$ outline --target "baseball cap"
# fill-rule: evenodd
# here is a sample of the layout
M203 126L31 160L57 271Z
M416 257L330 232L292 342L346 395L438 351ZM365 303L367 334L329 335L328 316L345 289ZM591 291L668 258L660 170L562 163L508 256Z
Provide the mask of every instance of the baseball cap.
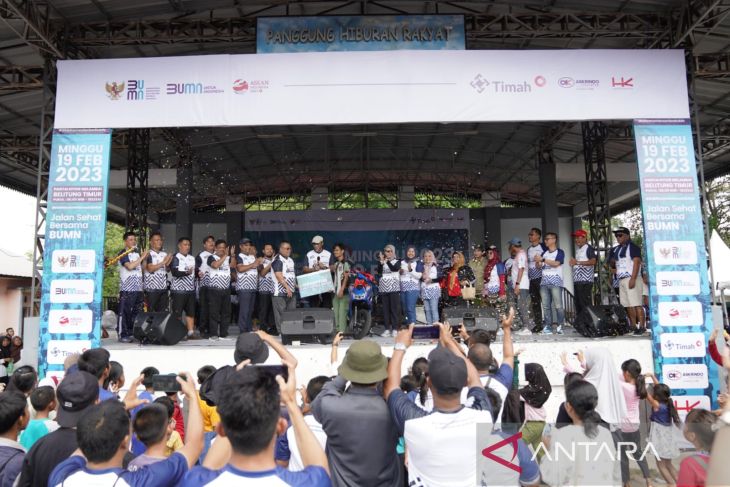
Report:
M268 347L256 333L250 332L241 334L237 337L234 353L234 358L236 365L244 360L250 359L252 364L264 363L267 359L269 355L269 351Z
M572 234L573 237L587 237L587 235L588 235L586 231L582 229L581 229L574 231Z
M487 247L488 250L497 250L498 248L497 246L493 244L489 244Z
M348 349L342 364L338 367L338 373L345 379L354 383L363 384L371 384L384 380L387 376L387 358L382 354L380 345L373 341L369 340L360 340L352 344Z
M479 250L483 251L484 250L482 245L474 245L473 249L475 250Z
M95 405L99 395L99 387L98 380L90 373L83 371L79 371L72 374L67 374L59 385L56 392L59 405L56 418L57 423L63 427L75 427L78 421L88 407Z
M319 235L318 235L314 237L313 238L311 242L312 244L316 244L323 243L324 241L323 237Z
M231 366L225 366L218 369L205 380L201 385L199 393L201 398L210 406L216 406L220 393L232 380L235 376L236 372L235 367Z
M440 394L452 394L460 392L465 387L467 380L467 369L465 361L450 351L443 347L437 347L428 355L429 365L429 376L434 389Z
M239 245L249 244L253 242L248 238L242 238L241 240L240 238Z
M513 237L512 239L508 241L509 246L510 245L517 246L521 246L522 244L522 243L521 239L517 237Z
M630 232L628 228L624 227L617 227L617 228L613 230L613 232L614 234L619 233L623 233L627 235L630 235Z

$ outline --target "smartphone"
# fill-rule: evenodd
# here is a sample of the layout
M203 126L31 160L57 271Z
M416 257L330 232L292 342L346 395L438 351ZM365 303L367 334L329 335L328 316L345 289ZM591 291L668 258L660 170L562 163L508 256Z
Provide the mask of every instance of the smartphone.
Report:
M181 385L176 381L177 375L175 374L158 374L151 377L151 384L152 388L156 391L165 392L176 392L181 391Z
M430 326L416 326L413 328L412 337L414 339L438 339L440 335L440 329L438 325L432 325Z
M282 377L286 382L288 379L288 367L284 365L271 365L255 364L250 367L256 367L261 371L270 375L275 378L278 375L282 376Z

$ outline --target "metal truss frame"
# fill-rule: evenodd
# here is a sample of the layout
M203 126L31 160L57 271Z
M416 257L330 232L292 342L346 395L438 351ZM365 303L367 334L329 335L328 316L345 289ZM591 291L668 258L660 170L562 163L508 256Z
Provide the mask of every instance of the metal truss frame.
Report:
M128 231L134 231L137 235L137 243L140 248L145 247L148 230L148 208L149 204L148 195L149 165L150 129L129 129L129 141L127 157L127 201L125 226Z

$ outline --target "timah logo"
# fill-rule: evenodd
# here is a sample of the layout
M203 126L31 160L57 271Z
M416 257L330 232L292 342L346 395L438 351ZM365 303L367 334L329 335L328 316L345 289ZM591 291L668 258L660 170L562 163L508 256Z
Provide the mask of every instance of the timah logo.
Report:
M125 82L120 82L118 83L115 81L110 82L112 83L106 82L105 89L107 93L107 97L111 100L117 100L121 99L121 96L124 91L125 87Z

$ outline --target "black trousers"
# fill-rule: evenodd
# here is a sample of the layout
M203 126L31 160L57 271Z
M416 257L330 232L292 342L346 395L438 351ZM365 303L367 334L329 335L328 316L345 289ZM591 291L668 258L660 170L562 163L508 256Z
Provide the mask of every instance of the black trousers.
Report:
M208 333L209 331L209 294L210 288L204 287L200 287L198 291L198 303L196 307L197 317L197 327L201 334Z
M401 318L400 317L401 312L400 307L400 292L393 292L389 293L384 293L379 295L383 306L384 324L386 330L398 330Z
M307 298L311 307L316 308L323 308L332 309L333 305L333 293L322 293L324 294L314 295Z
M584 309L592 305L592 296L593 282L574 282L574 300L575 306L576 316Z
M535 325L535 329L539 329L542 328L542 307L540 289L541 278L536 279L530 279L529 284L529 291L531 302L531 306L532 318Z
M264 293L260 292L257 296L257 315L259 322L259 328L266 331L275 329L274 318L272 304L272 293Z
M131 337L133 333L134 322L138 313L143 310L144 296L143 291L136 291L132 292L126 291L120 291L118 323L117 331L120 338Z
M616 436L620 443L618 446L619 450L621 469L622 482L625 484L629 482L630 478L629 465L629 454L637 462L641 470L644 479L650 478L650 474L648 464L646 458L642 458L641 439L640 430L635 432L627 432L617 431Z
M207 293L208 315L209 319L208 324L208 331L210 336L217 336L224 337L228 335L228 328L230 324L231 306L230 290L228 288L224 289L208 288Z
M167 312L169 308L169 298L167 290L149 290L145 292L146 296L146 299L149 312Z

